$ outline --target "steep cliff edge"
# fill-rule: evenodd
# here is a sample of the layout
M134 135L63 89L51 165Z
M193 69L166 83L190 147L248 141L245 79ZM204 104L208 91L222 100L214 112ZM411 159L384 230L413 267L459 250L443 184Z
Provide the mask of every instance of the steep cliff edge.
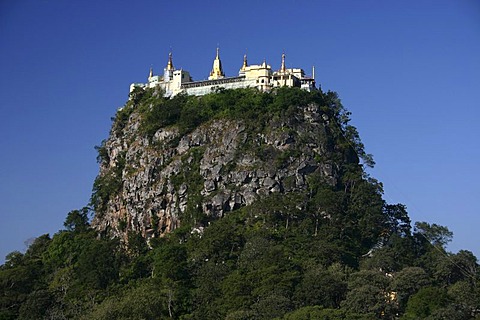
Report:
M199 231L211 220L273 194L308 193L312 183L324 183L333 186L339 185L345 166L358 166L358 154L368 159L353 127L348 126L348 115L341 106L336 94L318 91L310 93L295 89L283 88L271 93L261 93L254 90L223 90L204 97L179 96L172 99L163 98L161 92L153 90L135 91L124 107L117 112L109 138L98 147L100 172L95 182L92 199L95 215L92 225L100 232L125 239L130 231L140 233L147 238L158 237L186 224Z

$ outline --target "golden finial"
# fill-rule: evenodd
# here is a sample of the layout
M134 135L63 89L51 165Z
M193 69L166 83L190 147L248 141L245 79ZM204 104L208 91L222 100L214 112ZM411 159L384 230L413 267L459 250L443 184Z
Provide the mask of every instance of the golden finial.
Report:
M153 68L151 65L149 73L149 78L152 78L153 76Z
M247 55L245 52L243 60L242 70L246 70L244 69L248 66L247 59Z
M216 53L216 57L214 60L212 71L210 72L210 76L207 78L210 80L223 78L225 75L223 71L222 65L221 62L219 55L219 48L217 45Z
M168 62L167 64L167 68L165 69L170 70L174 70L173 62L172 57L172 53L170 50L169 55Z

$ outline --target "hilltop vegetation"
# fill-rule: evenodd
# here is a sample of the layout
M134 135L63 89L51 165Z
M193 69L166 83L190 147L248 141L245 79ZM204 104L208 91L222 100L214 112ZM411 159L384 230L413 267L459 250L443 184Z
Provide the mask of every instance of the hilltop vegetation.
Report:
M195 153L191 157L190 174L174 185L188 184L192 196L180 217L181 225L169 233L147 239L122 221L119 228L126 231L127 239L112 238L109 232L98 233L89 223L92 214L101 220L124 187L124 176L136 174L129 166L128 157L117 155L116 166L109 167L94 183L91 207L72 211L66 216L65 228L52 237L45 235L38 237L25 253L15 252L8 255L5 264L0 267L0 319L289 319L479 319L480 296L478 264L475 256L469 251L446 252L446 246L453 236L448 228L425 222L412 223L403 204L387 204L382 198L382 184L365 173L364 165L373 165L372 157L366 153L355 128L349 124L349 113L345 111L335 93L307 92L291 88L283 88L272 93L263 93L248 89L224 90L202 97L179 96L166 100L156 90L134 91L126 105L117 112L112 128L112 135L122 136L133 115L139 117L139 133L156 149L154 138L160 128L174 128L183 136L206 124L225 119L243 120L247 133L264 134L274 117L298 118L299 109L311 105L318 106L324 122L326 152L318 155L318 162L331 161L335 163L335 180L327 180L319 171L308 174L305 188L290 188L288 192L272 192L251 203L230 211L219 219L199 210L202 196ZM271 163L273 168L283 168L299 155L292 150L279 153L248 141L244 150ZM100 163L105 165L113 161L104 142L98 149ZM284 179L284 188L293 181ZM177 145L180 140L175 138L170 144Z

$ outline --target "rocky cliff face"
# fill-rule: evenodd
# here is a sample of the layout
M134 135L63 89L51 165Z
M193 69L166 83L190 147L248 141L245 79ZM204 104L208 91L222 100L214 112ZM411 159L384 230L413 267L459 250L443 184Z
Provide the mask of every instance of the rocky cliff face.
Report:
M142 120L142 114L133 109L121 127L115 122L110 136L99 150L102 159L98 183L115 180L117 184L115 191L109 193L101 208L97 210L92 224L98 230L125 239L129 231L139 232L147 238L161 236L181 226L184 221L189 221L193 226L202 227L206 220L221 217L231 211L251 204L261 198L273 193L285 194L309 189L309 176L313 175L334 186L338 178L338 168L330 158L329 142L330 136L327 118L320 110L320 106L314 103L291 107L289 112L269 117L262 126L257 127L245 120L220 117L203 123L184 135L176 125L159 128L150 139L139 130ZM131 105L127 108L136 108Z

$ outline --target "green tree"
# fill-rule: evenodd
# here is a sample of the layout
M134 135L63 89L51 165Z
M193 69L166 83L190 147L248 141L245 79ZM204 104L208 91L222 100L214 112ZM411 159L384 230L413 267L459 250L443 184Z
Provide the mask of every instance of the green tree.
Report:
M107 298L101 303L97 305L89 312L80 316L79 319L107 320L114 319L169 319L171 318L166 307L166 301L167 297L162 293L158 289L154 283L150 281L141 281L124 288L117 294Z
M416 234L423 237L429 241L432 245L440 247L444 249L447 244L451 241L453 236L453 232L449 231L447 227L435 224L436 223L430 224L426 222L415 222L415 230Z
M154 250L153 255L153 264L152 277L154 281L159 287L161 294L165 297L166 307L169 317L177 317L185 312L189 309L190 299L190 274L187 259L187 251L185 247L180 245L170 243L166 240L161 242Z
M449 287L448 288L448 295L452 300L452 304L455 308L458 314L463 315L463 319L467 319L474 316L480 309L480 289L477 284L467 280L463 280L457 282Z
M321 267L317 267L304 272L301 282L295 287L295 299L299 307L318 305L327 308L340 308L340 302L345 299L347 288L347 283L340 278L335 274Z
M393 280L391 287L394 292L396 292L397 300L399 304L401 310L404 310L409 299L411 295L415 294L417 291L431 283L431 280L425 270L419 267L406 267L399 272L394 275Z
M17 251L14 251L6 256L6 263L0 267L0 319L16 319L21 305L26 299L33 287L34 281L33 271L25 263L24 255Z
M69 212L65 220L64 225L68 231L71 231L82 232L87 230L89 226L88 216L90 209L86 207L83 208L79 210L73 210Z
M385 292L379 288L375 286L366 284L360 287L352 289L347 293L347 297L342 303L342 307L351 312L363 314L373 314L376 318L380 318L387 308L387 304L386 299Z
M28 319L35 320L40 319L46 316L47 312L54 302L54 298L50 291L43 289L33 291L27 296L25 302L23 302L19 310L19 314L18 319Z
M437 310L441 309L449 303L449 301L446 290L440 288L434 287L425 287L420 289L417 293L410 297L407 304L406 309L405 315L402 319L408 320L409 319L425 319L431 315Z
M226 264L218 263L212 260L210 260L200 264L193 270L194 274L193 279L194 288L192 291L194 307L193 308L193 319L219 319L225 316L221 311L223 302L229 302L226 296L222 295L222 284L225 278L229 273L229 268Z
M386 226L390 233L393 233L403 237L411 235L411 221L409 217L405 206L401 204L389 205L388 204L384 206L384 213L387 218L386 221Z
M396 313L394 309L394 305L390 303L388 296L390 291L391 278L384 273L379 271L367 270L362 270L352 274L348 281L348 286L349 290L345 299L342 303L342 307L351 312L363 314L373 314L377 317L384 316L390 317L391 315Z
M282 319L287 320L312 320L316 319L329 320L370 320L374 318L374 314L361 314L357 313L349 312L343 309L325 309L319 306L307 306L286 314Z
M435 267L434 277L439 280L447 284L452 284L462 280L466 280L473 284L477 276L478 267L477 258L469 251L465 250L461 250L456 254L438 255L439 258Z

